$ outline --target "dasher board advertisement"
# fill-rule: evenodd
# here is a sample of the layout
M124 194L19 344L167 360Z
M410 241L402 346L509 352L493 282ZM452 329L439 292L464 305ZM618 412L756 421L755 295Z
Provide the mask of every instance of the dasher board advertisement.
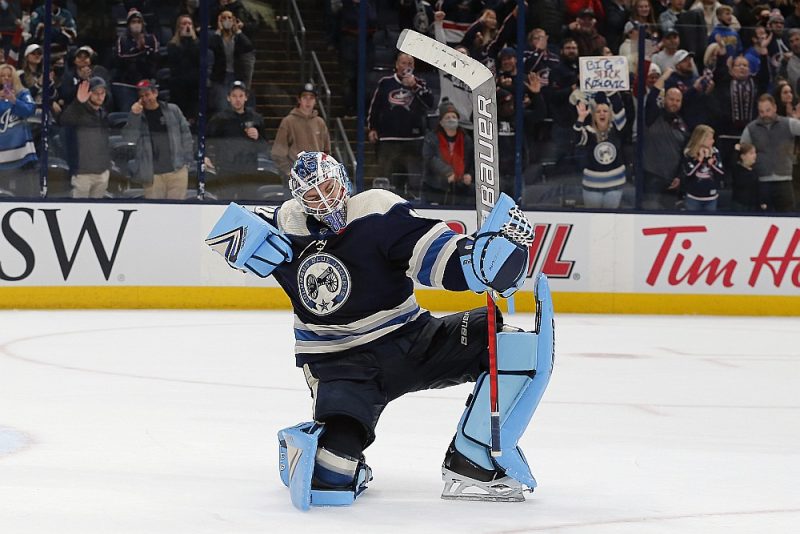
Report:
M538 211L525 213L536 229L524 292L532 291L532 278L541 271L548 275L552 289L569 311L662 312L665 297L696 297L689 312L700 313L709 308L695 307L716 297L781 298L782 314L800 313L800 222L794 217L773 217L662 215ZM0 202L0 301L3 307L28 307L27 302L47 295L46 303L60 307L219 307L236 307L223 288L272 288L278 295L281 290L271 277L263 280L232 270L203 241L224 209L225 205L105 203L22 203ZM418 209L419 216L445 220L457 232L470 233L477 229L473 210ZM449 305L466 294L419 288L419 293L429 294L434 307ZM142 301L137 306L134 297L115 292L126 288ZM643 303L633 307L622 304L623 298ZM752 300L735 306L752 307ZM260 307L255 296L249 306ZM272 307L288 305L287 298Z

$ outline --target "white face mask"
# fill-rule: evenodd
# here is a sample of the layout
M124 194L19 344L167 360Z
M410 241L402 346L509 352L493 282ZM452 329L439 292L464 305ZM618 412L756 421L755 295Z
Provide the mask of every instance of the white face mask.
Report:
M0 8L4 9L4 10L8 8L9 6L8 2L4 0L3 0L1 1L0 2Z
M453 130L457 129L458 127L459 122L457 118L448 118L440 121L441 126L446 129Z
M142 24L140 23L133 23L131 24L130 25L130 31L135 34L137 34L141 33L142 29Z
M230 30L233 26L233 21L229 20L226 20L222 21L222 27L226 30Z

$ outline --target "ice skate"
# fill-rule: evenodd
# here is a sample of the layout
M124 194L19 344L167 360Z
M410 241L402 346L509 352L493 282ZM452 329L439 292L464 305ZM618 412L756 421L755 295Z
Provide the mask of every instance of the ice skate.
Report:
M481 468L454 449L451 444L442 467L442 476L445 483L441 498L449 500L492 501L497 502L521 502L525 500L523 492L528 491L534 491L516 480L499 471L492 471Z

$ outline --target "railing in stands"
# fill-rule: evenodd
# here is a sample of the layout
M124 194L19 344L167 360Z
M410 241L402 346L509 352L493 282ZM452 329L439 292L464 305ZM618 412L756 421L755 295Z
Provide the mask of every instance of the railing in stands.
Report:
M305 72L306 54L306 29L298 6L296 0L287 0L286 4L287 38L287 48L291 48L293 42L300 61L299 69L301 83L306 80Z
M342 121L341 118L335 118L335 127L333 133L332 149L335 153L336 159L346 167L352 182L356 176L357 166L357 161Z
M312 50L310 55L311 59L311 66L310 79L317 89L318 95L318 105L323 119L328 123L331 106L331 90L318 58L316 52Z

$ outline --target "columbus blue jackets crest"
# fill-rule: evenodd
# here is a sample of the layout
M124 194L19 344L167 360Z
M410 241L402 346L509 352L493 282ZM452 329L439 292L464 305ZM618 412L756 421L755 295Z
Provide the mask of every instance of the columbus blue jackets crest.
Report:
M298 268L297 275L297 286L302 303L308 310L317 315L327 315L333 313L345 303L351 292L351 279L350 274L342 262L332 255L325 253L318 253L310 256L302 261Z

